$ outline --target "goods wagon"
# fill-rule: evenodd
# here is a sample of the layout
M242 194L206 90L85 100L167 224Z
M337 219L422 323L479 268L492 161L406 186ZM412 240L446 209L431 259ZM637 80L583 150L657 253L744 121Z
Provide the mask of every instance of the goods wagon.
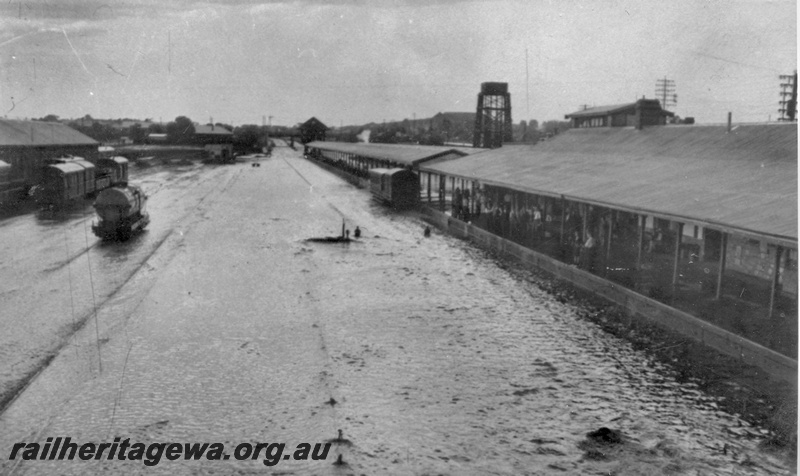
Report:
M389 169L383 168L374 168L369 170L370 184L370 190L373 196L380 201L389 205L394 208L407 208L415 206L418 202L419 192L419 180L417 174L410 169L396 168Z
M97 168L96 177L96 190L100 191L106 188L116 185L125 185L128 181L128 173L129 161L125 157L118 156L107 158L100 158L94 163Z
M37 201L43 204L54 205L65 203L86 196L96 191L96 167L91 163L78 157L66 159L57 159L43 168L42 181L34 191L34 195Z

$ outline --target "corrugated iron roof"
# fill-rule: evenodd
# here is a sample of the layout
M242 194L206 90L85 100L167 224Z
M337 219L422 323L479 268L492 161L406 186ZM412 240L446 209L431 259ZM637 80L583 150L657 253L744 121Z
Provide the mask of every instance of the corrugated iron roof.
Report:
M651 100L643 99L636 102L616 105L599 106L588 108L565 115L566 119L573 118L603 116L622 112L630 110L629 112L634 113L638 104L652 109L656 107L660 109L659 114L672 117L675 113L662 109L658 100Z
M220 126L213 126L209 124L204 125L194 125L195 135L218 135L231 136L234 134L225 128Z
M313 141L306 145L309 147L331 151L347 153L374 159L390 161L406 165L413 165L445 155L462 156L481 151L486 149L478 149L458 147L434 146L406 144L353 143L337 142Z
M591 107L565 115L566 118L574 117L593 116L601 114L608 114L629 109L634 109L636 105L636 102L623 104L602 106Z
M98 145L97 141L63 124L54 122L29 121L0 119L0 146L40 146L63 145Z
M606 204L611 207L648 212L702 223L722 225L750 232L797 241L797 167L797 124L738 125L729 134L725 126L656 126L638 130L627 128L572 129L549 141L533 146L508 146L446 162L420 165L420 170L474 179L514 189Z

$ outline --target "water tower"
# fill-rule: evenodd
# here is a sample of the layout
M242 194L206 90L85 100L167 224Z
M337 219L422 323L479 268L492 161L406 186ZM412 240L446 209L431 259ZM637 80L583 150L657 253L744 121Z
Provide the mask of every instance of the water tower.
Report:
M478 95L477 107L473 140L473 146L483 148L496 148L501 147L503 142L513 142L512 129L511 106L510 94L508 92L508 83L492 82L483 82L481 86L481 91Z

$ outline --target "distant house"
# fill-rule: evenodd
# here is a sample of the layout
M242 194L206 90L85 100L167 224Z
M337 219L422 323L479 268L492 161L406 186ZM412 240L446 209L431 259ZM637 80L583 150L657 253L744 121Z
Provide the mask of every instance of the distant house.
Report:
M617 105L593 107L565 115L565 119L570 119L572 128L603 127L635 127L639 129L645 126L665 125L668 117L673 117L674 113L664 110L658 100L644 98L635 102Z
M151 133L147 135L147 142L153 144L165 144L167 141L167 134L165 133Z
M224 127L212 124L205 125L195 125L194 141L198 144L203 146L210 158L222 160L230 160L233 156L233 133Z
M326 141L326 133L329 128L323 123L313 116L299 127L300 131L301 142L304 144L315 141Z

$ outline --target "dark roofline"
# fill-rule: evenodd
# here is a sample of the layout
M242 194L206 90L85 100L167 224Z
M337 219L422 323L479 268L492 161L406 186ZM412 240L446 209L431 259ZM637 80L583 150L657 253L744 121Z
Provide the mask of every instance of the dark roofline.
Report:
M653 105L657 104L660 109L660 114L667 116L674 116L674 113L666 110L661 107L660 102L656 99L641 99L635 102L623 104L602 106L598 106L571 113L565 115L565 119L598 116L606 116L610 114L614 114L631 108L635 109L639 104L644 102Z
M302 124L301 124L300 128L311 125L315 123L320 125L326 129L326 130L330 130L331 129L327 126L321 121L315 117L312 117L306 121Z

